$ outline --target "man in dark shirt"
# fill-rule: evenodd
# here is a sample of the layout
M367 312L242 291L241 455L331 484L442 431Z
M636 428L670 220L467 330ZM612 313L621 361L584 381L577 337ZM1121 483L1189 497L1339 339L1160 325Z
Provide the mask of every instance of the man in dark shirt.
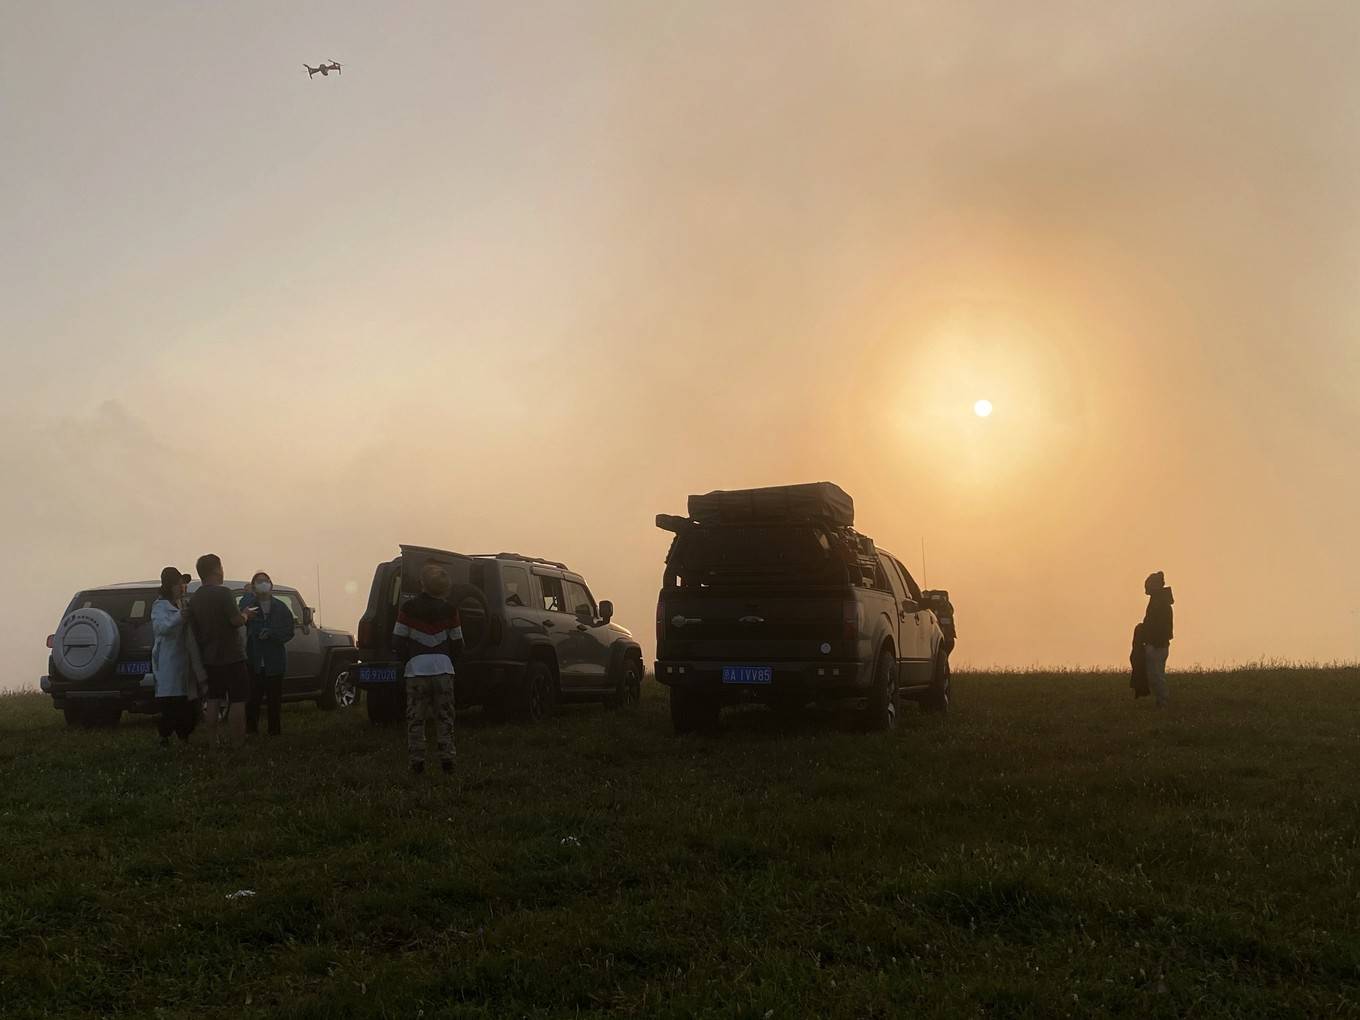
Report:
M245 707L250 691L250 680L244 643L241 631L256 610L239 611L233 592L224 585L224 573L220 558L214 554L205 554L197 559L196 568L201 584L189 601L188 613L206 676L208 692L205 707L211 745L218 744L217 725L221 701L227 701L229 734L233 745L242 746L245 735Z
M1165 583L1163 572L1159 571L1148 576L1145 582L1145 592L1149 598L1142 629L1146 663L1147 681L1155 697L1157 707L1163 707L1167 704L1166 667L1169 654L1169 645L1173 637L1173 592Z

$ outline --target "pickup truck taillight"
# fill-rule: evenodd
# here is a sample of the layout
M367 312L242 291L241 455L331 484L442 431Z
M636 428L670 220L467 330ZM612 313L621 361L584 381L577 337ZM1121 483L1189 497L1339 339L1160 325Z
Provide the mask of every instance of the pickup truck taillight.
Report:
M848 600L843 603L843 612L842 616L843 626L842 636L845 641L855 642L858 638L860 627L860 607L858 602L854 600Z
M371 648L372 622L368 617L363 617L360 621L357 630L357 645L362 648Z
M664 601L664 597L659 595L656 610L656 637L658 648L663 639L664 625L664 614L665 610Z
M46 647L51 650L54 647L55 635L48 635L46 639Z

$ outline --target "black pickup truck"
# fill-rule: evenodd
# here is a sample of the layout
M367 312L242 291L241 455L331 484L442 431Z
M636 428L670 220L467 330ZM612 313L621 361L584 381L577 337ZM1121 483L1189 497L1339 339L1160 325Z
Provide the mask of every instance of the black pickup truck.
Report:
M608 600L597 602L582 577L559 562L508 553L469 555L421 546L401 545L399 556L376 567L367 608L358 625L358 654L361 660L353 675L365 695L370 719L378 724L396 721L404 714L405 691L400 664L392 660L391 635L401 604L419 591L420 569L429 562L444 566L454 583L448 599L458 606L466 649L456 666L455 697L459 707L480 704L494 716L536 720L550 714L558 701L601 701L612 708L637 704L643 671L641 649L628 630L613 621L613 606Z
M941 628L906 566L853 528L853 501L840 487L824 482L690 496L688 516L659 515L657 526L673 534L656 611L657 679L670 688L672 722L676 733L714 728L722 705L755 699L792 712L812 702L850 703L861 712L866 729L893 729L900 699L913 699L929 710L946 710L950 695Z

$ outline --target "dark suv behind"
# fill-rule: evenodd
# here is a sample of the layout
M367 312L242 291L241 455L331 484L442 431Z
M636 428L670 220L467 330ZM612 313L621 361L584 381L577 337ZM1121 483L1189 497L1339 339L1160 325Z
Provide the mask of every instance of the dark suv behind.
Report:
M48 638L49 672L39 681L42 691L52 696L54 708L63 711L68 725L115 724L124 712L155 714L154 688L148 681L152 647L151 606L158 596L158 582L147 581L97 587L78 592L66 608L57 633ZM298 629L287 646L288 672L284 682L284 701L314 700L324 709L352 706L357 695L348 670L354 658L353 638L346 632L319 627L297 588L275 585L274 594L291 609ZM79 671L92 673L79 679L62 674L61 661L85 667ZM243 581L226 581L240 601L249 585ZM79 611L96 610L83 614L76 627L68 626ZM188 590L195 591L199 585L193 581Z
M420 568L433 561L447 569L455 584L448 598L459 608L466 649L457 666L456 699L459 707L478 704L493 715L537 719L549 714L558 701L602 701L611 706L633 705L638 699L643 671L641 649L628 630L612 622L613 606L607 601L597 603L583 578L561 563L508 553L469 555L421 546L401 545L399 556L376 567L367 608L358 626L359 663L354 675L366 698L370 719L379 723L393 722L403 716L405 693L400 665L392 657L391 635L401 603L418 592Z

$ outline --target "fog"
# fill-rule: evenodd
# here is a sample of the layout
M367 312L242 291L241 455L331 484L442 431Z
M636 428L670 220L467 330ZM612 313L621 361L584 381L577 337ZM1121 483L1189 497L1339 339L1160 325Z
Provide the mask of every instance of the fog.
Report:
M1172 668L1259 659L1353 660L1360 649L1356 277L1360 259L1360 67L1352 57L1360 10L1349 4L964 4L318 4L127 4L9 5L0 23L0 332L5 368L0 444L5 686L32 689L45 666L44 639L81 586L144 578L213 550L236 578L260 569L302 589L327 625L354 628L376 563L407 541L474 552L512 550L568 561L652 650L652 615L667 538L651 521L706 489L832 479L855 496L859 527L955 599L963 664L1088 666L1123 662L1147 572L1164 569L1178 601ZM300 65L335 57L345 73L309 80ZM979 397L996 405L985 421L970 412Z

